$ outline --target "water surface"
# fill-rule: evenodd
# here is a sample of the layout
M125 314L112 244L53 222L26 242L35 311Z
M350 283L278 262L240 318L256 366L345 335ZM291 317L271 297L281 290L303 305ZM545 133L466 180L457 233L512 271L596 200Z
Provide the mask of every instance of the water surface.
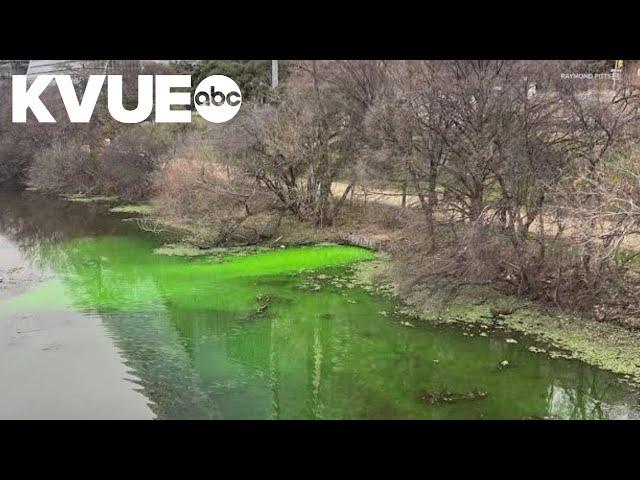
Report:
M636 418L639 410L637 394L612 374L573 360L557 359L527 350L535 340L491 331L486 337L454 327L430 327L399 314L393 301L356 286L349 278L349 265L372 258L372 252L355 247L333 246L291 248L223 259L211 256L186 258L157 255L153 250L166 240L141 231L134 222L124 222L125 215L109 214L104 206L68 203L26 192L0 196L0 277L7 278L0 289L0 389L13 393L0 397L0 418L178 418L291 419L448 418ZM506 343L507 336L519 339L517 344Z

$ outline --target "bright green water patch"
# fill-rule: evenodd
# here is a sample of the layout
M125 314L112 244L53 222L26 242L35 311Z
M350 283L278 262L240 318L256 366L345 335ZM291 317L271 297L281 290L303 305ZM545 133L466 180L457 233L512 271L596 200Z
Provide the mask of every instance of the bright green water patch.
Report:
M293 273L321 267L341 265L372 258L373 254L366 249L344 246L300 247L239 256L231 256L223 262L214 262L212 258L185 259L154 254L154 241L148 238L127 236L119 237L104 236L71 240L64 243L42 246L40 260L62 274L64 280L61 286L59 278L42 284L23 295L9 301L3 306L6 311L60 308L70 305L83 310L135 311L153 309L159 304L169 303L191 311L223 308L247 308L254 300L253 278ZM61 288L65 289L66 295L59 294Z
M529 337L495 330L485 326L425 326L415 318L402 313L401 305L364 287L350 274L350 266L374 258L370 250L345 246L298 247L255 252L242 255L167 256L154 253L162 241L115 223L96 236L71 236L62 241L56 228L47 242L40 231L23 244L25 259L53 273L50 279L21 294L0 302L0 320L71 315L99 316L159 418L536 418L636 418L639 411L637 394L611 374L575 360L548 357L541 344ZM87 225L84 216L78 224Z

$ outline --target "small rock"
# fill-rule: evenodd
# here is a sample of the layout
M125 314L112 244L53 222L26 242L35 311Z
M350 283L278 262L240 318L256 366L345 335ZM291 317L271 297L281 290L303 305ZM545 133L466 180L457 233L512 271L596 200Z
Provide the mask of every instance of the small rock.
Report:
M415 325L414 325L407 321L401 321L400 324L404 326L415 328Z
M505 339L506 343L512 344L516 344L518 343L517 340L510 338Z
M488 334L485 332L481 332L479 335L483 337L488 337Z

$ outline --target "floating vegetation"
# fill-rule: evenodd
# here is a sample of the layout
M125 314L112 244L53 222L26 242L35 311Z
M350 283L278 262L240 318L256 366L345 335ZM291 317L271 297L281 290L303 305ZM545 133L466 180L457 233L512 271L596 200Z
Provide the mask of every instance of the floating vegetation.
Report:
M504 360L499 363L498 367L500 370L508 368L511 366L510 362L506 360Z
M419 397L423 402L432 405L442 403L451 403L455 402L477 400L486 398L487 392L484 391L477 388L475 388L463 393L450 392L445 390L437 391L421 390Z
M548 355L552 358L562 358L569 359L573 358L572 354L568 352L565 352L553 350L554 351L548 351Z
M546 351L545 349L534 346L531 346L527 349L530 351L534 353L546 353Z
M317 291L321 289L321 285L313 282L306 282L304 283L298 287L299 290L306 291Z
M254 318L263 316L265 314L271 303L272 299L271 295L261 294L256 297L258 304L256 311L250 314L250 318Z

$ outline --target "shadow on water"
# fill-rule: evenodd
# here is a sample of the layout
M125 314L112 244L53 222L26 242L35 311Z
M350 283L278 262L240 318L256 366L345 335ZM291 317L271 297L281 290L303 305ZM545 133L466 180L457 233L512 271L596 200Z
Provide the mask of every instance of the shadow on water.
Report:
M108 212L103 205L68 203L26 192L0 194L0 233L19 245L28 260L55 271L54 278L0 304L0 315L30 312L82 312L100 315L158 418L636 418L638 410L637 397L613 375L577 361L556 359L526 350L533 343L523 337L518 344L507 344L503 335L492 332L488 337L464 336L458 328L427 327L411 328L405 324L415 321L394 313L394 303L350 283L345 264L371 257L369 252L353 247L300 248L236 258L217 264L206 258L185 259L152 254L158 240ZM499 367L507 359L510 368Z

